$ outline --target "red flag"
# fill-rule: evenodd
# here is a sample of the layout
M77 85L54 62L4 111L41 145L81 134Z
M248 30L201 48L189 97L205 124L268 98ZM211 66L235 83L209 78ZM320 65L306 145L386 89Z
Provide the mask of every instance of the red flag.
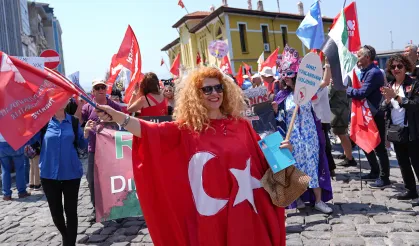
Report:
M353 141L361 148L366 152L369 153L375 149L381 141L378 129L373 118L370 108L366 99L360 100L352 99L351 129L350 136ZM361 89L361 85L354 69L353 74L353 88L357 89Z
M274 206L267 192L261 186L259 181L269 167L257 143L259 138L246 120L226 120L219 124L211 124L211 127L224 127L222 131L204 131L199 134L192 134L189 129L181 128L174 122L159 124L141 121L141 138L134 137L132 147L133 172L139 201L151 236L155 245L183 246L188 245L221 246L266 245L285 246L285 209ZM224 135L227 131L227 137L222 140L222 144L216 144Z
M180 53L179 53L173 62L173 63L170 70L171 73L176 76L179 76L180 60Z
M359 25L357 14L356 2L354 1L346 7L344 9L348 33L348 47L349 51L353 53L358 52L361 47L361 42L360 38ZM335 18L333 23L330 29L332 29L334 25L337 21L340 16L340 12Z
M136 83L140 82L141 66L142 64L141 59L141 55L139 45L136 37L130 25L129 25L126 31L125 35L118 52L113 58L110 72L112 79L119 74L120 70L124 67L131 71L131 76L130 83ZM108 91L109 95L111 93L113 84L115 80L107 80ZM131 98L127 98L126 94L124 100L127 104Z
M165 63L163 57L161 60L161 66L165 64L163 63Z
M108 87L108 91L109 93L109 88L113 89L111 88L113 87L109 85L113 85L113 84L118 76L123 67L123 65L119 63L118 62L116 58L117 54L114 54L112 58L112 59L109 71L109 77L107 81Z
M8 143L16 150L23 146L26 143L45 125L58 110L68 103L69 98L74 94L79 95L80 92L74 87L47 70L43 71L36 68L4 53L0 51L0 132Z
M142 80L144 76L145 75L141 73L139 78L138 82L131 82L128 87L125 91L124 100L125 103L128 104L130 100L135 89L135 85L141 83Z
M197 59L196 63L198 66L201 62L201 57L199 51L197 54Z
M222 71L227 74L233 74L231 67L230 60L229 62L228 56L224 56L221 62L220 67L221 71Z
M249 65L243 62L245 69L247 76L248 74L248 76L250 80L251 76L250 70L251 70Z
M243 76L243 70L241 65L240 64L239 70L236 76L236 81L237 79L238 85L241 87L242 86L244 81Z
M265 61L262 65L261 68L262 69L265 67L269 67L271 68L276 67L276 62L278 58L278 56L279 48L277 48Z
M178 3L178 4L181 8L185 8L185 6L182 0L179 0Z

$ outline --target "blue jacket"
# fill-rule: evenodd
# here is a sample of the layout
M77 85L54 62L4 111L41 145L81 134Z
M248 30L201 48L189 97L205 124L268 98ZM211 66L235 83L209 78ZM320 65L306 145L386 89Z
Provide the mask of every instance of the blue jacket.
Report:
M367 99L372 113L375 115L379 112L378 110L380 107L383 98L381 93L380 88L384 86L384 77L382 73L379 68L372 64L366 68L361 70L361 78L360 78L362 86L360 89L355 89L352 87L347 87L347 96L350 98L356 99L358 100Z

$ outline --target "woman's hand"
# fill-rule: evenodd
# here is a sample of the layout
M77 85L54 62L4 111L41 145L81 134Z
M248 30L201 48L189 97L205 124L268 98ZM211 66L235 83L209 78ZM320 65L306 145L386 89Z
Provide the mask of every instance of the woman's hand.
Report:
M272 107L276 115L278 112L278 110L279 106L277 102L275 101L272 102Z
M387 101L389 101L397 96L397 95L393 89L388 87L382 87L381 90L381 92Z
M284 141L282 142L281 143L280 147L281 149L285 149L285 148L290 150L291 153L293 151L293 147L291 143L289 142L291 141Z
M111 107L107 105L97 105L96 113L101 121L106 122L113 122L113 117L118 112Z
M94 131L96 128L96 122L91 120L89 120L86 124L84 130L84 137L86 140L89 136L89 132L91 131Z

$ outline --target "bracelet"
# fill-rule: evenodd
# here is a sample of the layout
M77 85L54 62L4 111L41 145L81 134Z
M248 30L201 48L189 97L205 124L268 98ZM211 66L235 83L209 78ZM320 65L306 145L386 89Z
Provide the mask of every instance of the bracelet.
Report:
M129 115L127 115L124 121L120 126L123 128L125 128L128 124L131 118Z

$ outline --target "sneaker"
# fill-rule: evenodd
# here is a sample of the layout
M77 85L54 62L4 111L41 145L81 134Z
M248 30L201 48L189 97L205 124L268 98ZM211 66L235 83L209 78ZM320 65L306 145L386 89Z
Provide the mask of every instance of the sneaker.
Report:
M339 166L348 167L352 167L357 166L357 162L354 159L350 160L346 158L344 158L346 159L342 162L338 164Z
M336 159L342 160L346 159L346 155L345 154L341 154L337 156Z
M12 199L12 197L10 196L3 196L3 200L6 201L11 201Z
M400 201L407 200L411 200L415 199L419 197L417 193L418 192L406 192L405 194L398 196L397 195L397 200L402 200Z
M362 180L369 181L374 181L378 179L379 177L380 176L376 175L369 173L370 174L362 175L361 178Z
M34 189L33 187L34 191L38 191L42 189L42 185L34 185Z
M304 202L299 198L298 200L297 198L297 209L304 209L306 207Z
M390 187L391 187L391 185L390 181L384 181L381 179L377 179L374 183L370 184L369 183L369 188L372 189L384 189Z
M25 198L32 195L30 194L32 193L26 192L25 193L19 194L18 197L21 198Z
M322 201L319 202L315 204L315 209L323 213L328 214L332 213L333 211L334 210L327 205L327 204Z
M29 189L34 189L35 185L31 185L33 184L29 185Z

